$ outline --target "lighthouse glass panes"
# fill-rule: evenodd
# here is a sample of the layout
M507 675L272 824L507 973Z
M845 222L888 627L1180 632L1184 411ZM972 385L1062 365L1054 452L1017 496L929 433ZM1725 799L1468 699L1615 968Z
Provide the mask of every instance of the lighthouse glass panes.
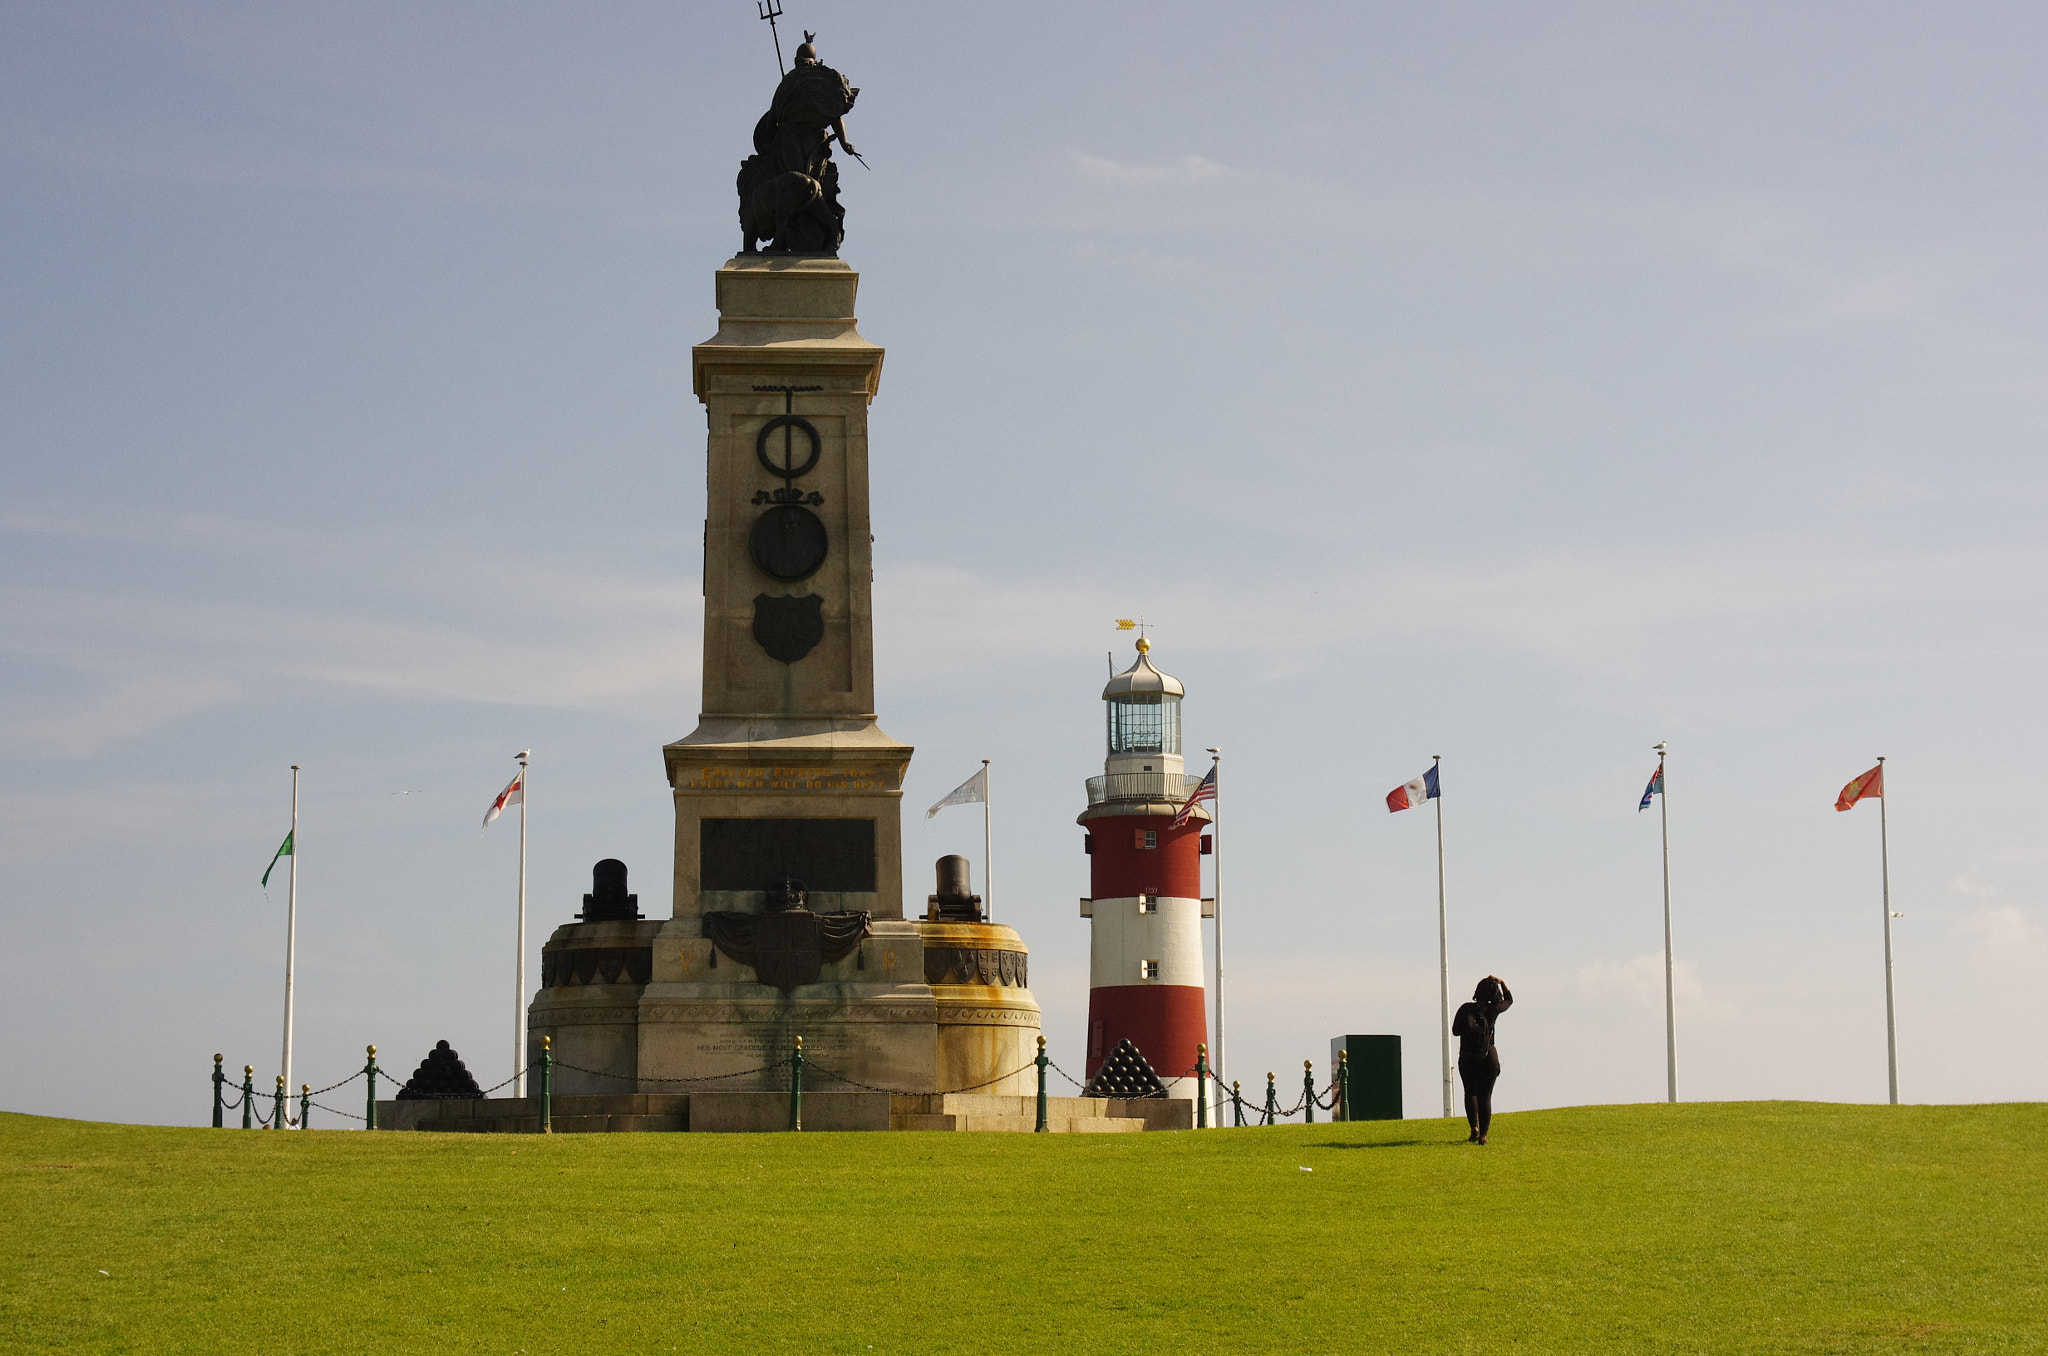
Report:
M1181 751L1180 697L1155 693L1130 693L1117 696L1106 703L1108 724L1108 750L1111 754L1130 753L1154 753L1178 755Z

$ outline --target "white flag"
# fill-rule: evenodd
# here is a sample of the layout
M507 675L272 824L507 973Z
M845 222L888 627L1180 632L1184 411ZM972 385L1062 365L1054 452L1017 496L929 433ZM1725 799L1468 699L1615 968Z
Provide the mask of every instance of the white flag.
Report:
M934 804L927 812L928 819L934 816L942 809L950 806L974 803L988 803L988 769L985 765L982 770L973 775L954 790Z
M513 805L523 804L523 781L526 769L522 769L494 801L482 822L485 828L506 809Z

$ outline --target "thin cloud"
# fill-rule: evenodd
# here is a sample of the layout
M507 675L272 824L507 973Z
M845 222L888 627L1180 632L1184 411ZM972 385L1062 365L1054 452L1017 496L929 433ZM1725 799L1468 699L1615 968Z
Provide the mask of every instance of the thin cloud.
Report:
M1229 176L1232 171L1219 163L1197 155L1186 155L1162 164L1132 164L1077 151L1068 151L1078 171L1085 178L1098 182L1140 186L1191 186L1212 182Z

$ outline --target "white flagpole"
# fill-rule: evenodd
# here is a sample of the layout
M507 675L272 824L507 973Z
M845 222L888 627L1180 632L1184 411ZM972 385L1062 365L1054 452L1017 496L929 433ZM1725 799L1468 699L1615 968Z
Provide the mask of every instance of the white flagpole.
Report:
M1214 760L1212 771L1216 778L1215 794L1211 801L1215 941L1216 1039L1212 1069L1225 1069L1225 1007L1222 914L1220 811L1220 748L1209 748Z
M991 820L991 807L992 793L989 769L991 760L982 760L983 771L984 840L984 918L993 923L992 837Z
M288 902L287 945L285 963L284 1010L281 1062L281 1072L288 1093L291 1087L293 1042L296 899L296 885L298 850L296 839L298 823L298 794L300 765L292 765L291 830L292 859L288 869ZM282 1124L274 1128L286 1128Z
M515 1066L514 1097L524 1097L527 1034L525 937L527 870L527 824L530 800L528 769L530 751L523 751L516 757L520 766L521 816L518 887L515 1013Z
M1889 897L1888 836L1886 812L1889 788L1881 786L1880 797L1881 858L1884 923L1884 946L1889 1105L1898 1105L1898 1085L1893 961L1892 920ZM1876 759L1881 770L1886 760L1881 756Z
M1439 885L1440 963L1440 1011L1441 1017L1443 1114L1447 1119L1454 1115L1454 1092L1448 988L1447 911L1445 883L1442 805L1440 771L1441 755L1433 755L1433 763L1438 771L1438 795L1436 801L1437 858Z
M1659 755L1658 781L1663 850L1663 907L1667 1033L1667 1100L1674 1105L1677 1101L1675 1026L1674 970L1668 834L1668 779L1665 773L1666 745L1661 742L1654 747Z

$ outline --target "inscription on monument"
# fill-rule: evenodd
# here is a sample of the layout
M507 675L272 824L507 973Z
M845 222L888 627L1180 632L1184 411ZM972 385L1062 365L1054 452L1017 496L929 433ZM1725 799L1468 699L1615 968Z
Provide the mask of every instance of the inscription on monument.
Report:
M873 892L876 887L875 824L874 819L835 818L831 819L705 819L700 822L700 853L702 889L718 891L764 891L776 882L789 879L801 882L806 890L829 892Z
M798 792L885 791L895 789L887 770L876 768L797 767L708 767L697 770L681 785L684 789L703 791L757 791Z

